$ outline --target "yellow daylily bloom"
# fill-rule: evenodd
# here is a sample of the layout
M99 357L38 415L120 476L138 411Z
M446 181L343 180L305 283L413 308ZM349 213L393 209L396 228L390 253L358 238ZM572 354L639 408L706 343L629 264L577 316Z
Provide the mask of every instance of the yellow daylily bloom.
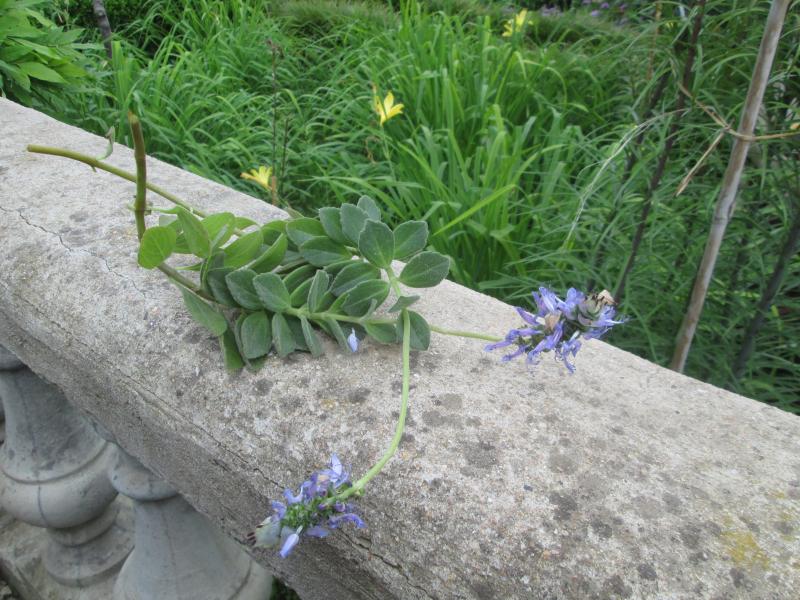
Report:
M375 91L373 97L373 107L380 119L380 124L382 127L384 123L390 119L402 113L403 103L395 104L393 93L390 90L382 102Z
M502 35L504 37L511 37L515 33L520 32L523 28L525 24L527 16L527 9L523 9L516 15L504 24L505 30Z
M268 191L272 190L271 182L272 170L273 168L261 165L257 170L252 168L250 172L245 172L241 173L241 178L248 180L250 180L259 185Z

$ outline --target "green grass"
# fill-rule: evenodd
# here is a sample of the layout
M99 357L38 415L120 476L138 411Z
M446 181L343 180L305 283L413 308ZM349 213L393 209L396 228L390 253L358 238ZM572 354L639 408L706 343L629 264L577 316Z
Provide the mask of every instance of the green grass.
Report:
M502 39L503 5L464 0L437 2L440 13L407 1L399 11L381 2L274 2L198 0L189 8L176 0L149 0L138 17L121 30L113 66L106 63L100 50L87 50L96 79L50 106L56 116L102 134L115 123L125 141L124 114L130 107L144 118L149 151L159 158L253 194L261 193L238 174L262 163L276 166L282 202L305 211L367 193L381 202L390 220L423 219L430 224L432 246L454 258L453 279L516 304L528 304L530 290L545 284L563 292L570 286L614 289L626 264L647 186L672 119L691 20L679 18L675 5L665 1L661 20L654 22L653 3L642 3L627 25L593 19L584 8L557 18L533 14L523 37ZM687 367L688 374L800 413L800 264L796 255L758 339L743 380L734 380L730 369L798 205L798 138L755 145ZM677 142L654 198L655 202L621 308L632 320L614 332L608 341L658 363L667 364L698 265L731 141L725 138L680 197L673 192L719 130L696 106L681 116ZM737 124L766 14L765 3L752 0L709 0L691 92L730 123ZM790 10L758 132L786 130L797 117L800 23ZM383 95L389 88L405 106L404 114L379 127L371 106L373 83ZM648 99L663 73L669 80L651 118L644 117ZM269 40L281 50L274 81ZM630 153L637 156L628 178L624 176ZM635 139L641 129L646 133L640 146Z

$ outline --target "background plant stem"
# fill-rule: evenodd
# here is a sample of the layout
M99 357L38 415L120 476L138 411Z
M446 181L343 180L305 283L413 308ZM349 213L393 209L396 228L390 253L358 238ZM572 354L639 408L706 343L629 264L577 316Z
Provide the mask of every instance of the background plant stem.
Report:
M735 208L736 197L750 143L747 138L736 136L734 141L728 165L724 176L707 242L694 285L689 304L677 336L674 352L669 367L682 373L705 301L725 231ZM740 136L752 136L779 41L784 19L790 0L773 0L764 30L761 45L743 110L738 130Z

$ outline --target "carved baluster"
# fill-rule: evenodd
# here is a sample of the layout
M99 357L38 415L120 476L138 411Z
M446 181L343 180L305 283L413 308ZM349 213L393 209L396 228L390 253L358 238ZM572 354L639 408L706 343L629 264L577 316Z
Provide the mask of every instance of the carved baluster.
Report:
M115 499L117 495L107 476L114 456L114 447L96 434L89 423L67 401L59 389L39 378L6 350L0 347L0 396L3 400L6 420L6 438L0 453L0 506L15 518L32 525L47 528L49 535L42 559L45 571L61 584L84 588L114 575L131 550L130 526Z
M6 371L15 370L21 367L22 363L15 356L2 346L0 346L0 371ZM3 406L3 400L1 392L0 395L0 445L5 441L5 416ZM4 511L0 504L0 531L12 522L13 518Z
M269 597L272 584L272 577L248 556L233 540L225 536L209 523L207 519L196 511L167 483L156 477L134 458L119 449L118 461L112 470L112 482L119 492L133 500L135 515L135 548L123 566L115 587L114 600L264 600Z

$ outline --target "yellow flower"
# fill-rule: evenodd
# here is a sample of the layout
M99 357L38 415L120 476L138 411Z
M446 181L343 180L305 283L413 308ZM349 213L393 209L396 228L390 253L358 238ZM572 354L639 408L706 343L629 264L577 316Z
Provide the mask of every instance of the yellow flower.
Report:
M272 191L271 182L272 169L273 168L261 165L257 170L253 168L248 174L247 172L241 173L241 178L252 181L259 185L268 191Z
M390 90L382 102L374 89L373 102L373 108L380 118L380 124L382 127L384 123L390 119L402 113L403 104L395 104L393 94Z
M510 19L504 24L505 30L502 35L504 37L511 37L515 33L520 32L523 28L525 24L528 10L523 9L514 17Z

